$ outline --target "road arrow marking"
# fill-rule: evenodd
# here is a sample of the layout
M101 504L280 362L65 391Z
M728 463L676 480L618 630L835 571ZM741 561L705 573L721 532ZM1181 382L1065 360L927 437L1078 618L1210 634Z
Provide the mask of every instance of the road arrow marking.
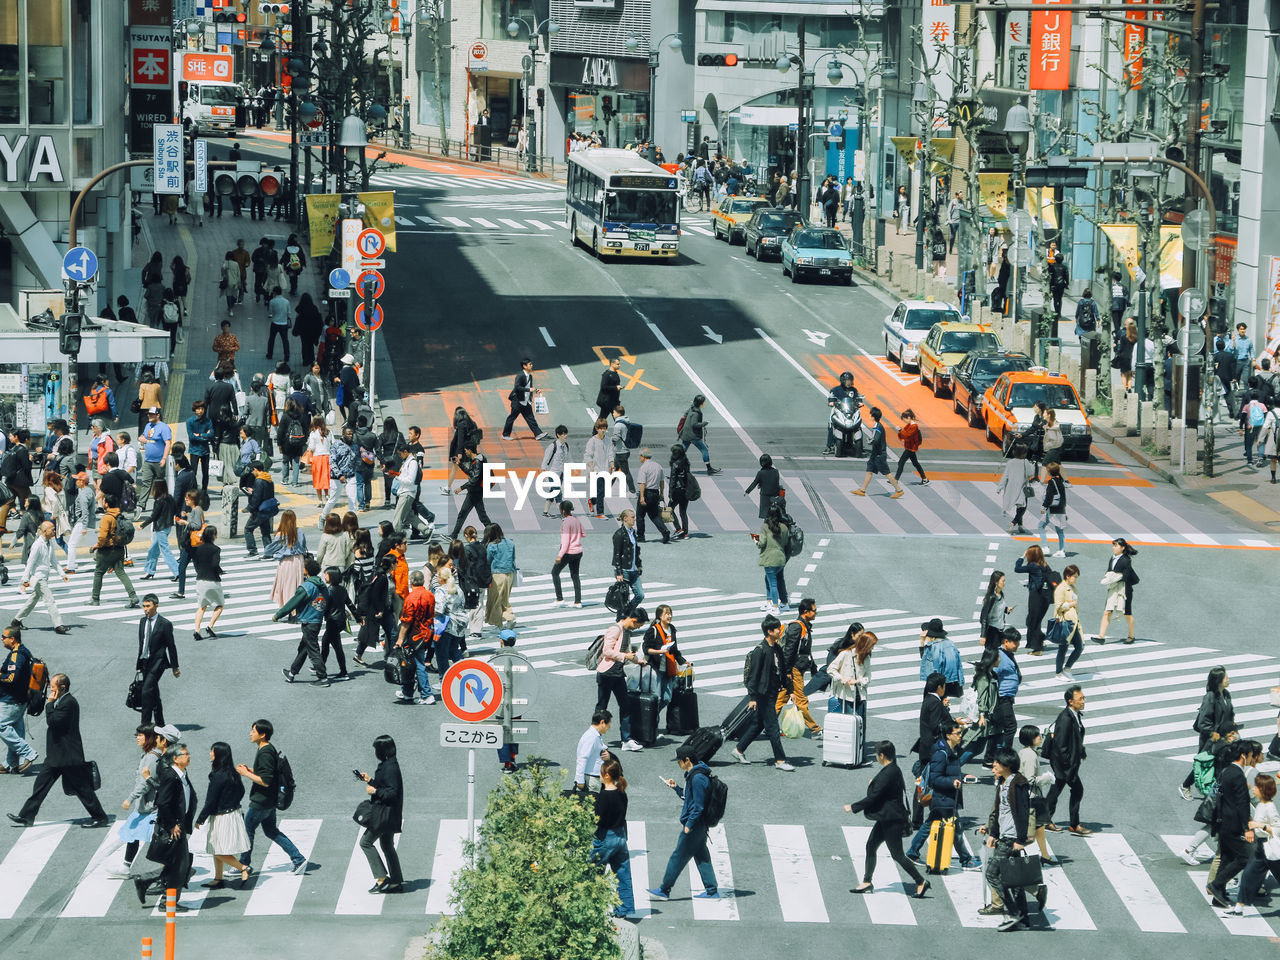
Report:
M720 344L723 342L723 336L713 332L709 326L703 325L704 334L715 343Z
M806 328L802 330L808 340L820 347L825 348L827 339L831 335L828 333L816 332Z

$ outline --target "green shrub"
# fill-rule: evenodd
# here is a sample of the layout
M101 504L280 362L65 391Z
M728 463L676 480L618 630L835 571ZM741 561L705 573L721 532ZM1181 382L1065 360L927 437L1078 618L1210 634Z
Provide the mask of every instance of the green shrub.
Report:
M437 943L427 951L430 960L615 960L621 955L609 912L619 904L614 879L591 862L590 852L597 821L591 806L563 794L564 776L552 777L536 760L525 769L506 778L490 793L476 842L465 847L473 865L458 872L450 901L456 913L439 921Z

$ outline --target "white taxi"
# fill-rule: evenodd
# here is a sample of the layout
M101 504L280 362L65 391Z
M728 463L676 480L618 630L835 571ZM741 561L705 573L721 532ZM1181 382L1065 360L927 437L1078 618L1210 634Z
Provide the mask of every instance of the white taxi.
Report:
M920 345L936 323L961 323L964 319L956 306L928 298L901 300L883 322L885 355L887 359L896 360L901 370L909 366L918 367Z

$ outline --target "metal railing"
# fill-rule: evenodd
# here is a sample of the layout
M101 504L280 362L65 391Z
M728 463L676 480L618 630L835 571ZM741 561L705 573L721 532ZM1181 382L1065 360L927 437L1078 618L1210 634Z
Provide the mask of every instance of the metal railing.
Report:
M525 154L513 147L496 145L482 146L457 139L415 135L407 137L394 132L388 132L381 136L371 139L371 143L377 140L389 147L420 151L445 159L458 159L483 163L499 170L530 175L539 175L554 179L563 178L565 164L550 156L539 156L535 158L536 171L529 170L529 161Z

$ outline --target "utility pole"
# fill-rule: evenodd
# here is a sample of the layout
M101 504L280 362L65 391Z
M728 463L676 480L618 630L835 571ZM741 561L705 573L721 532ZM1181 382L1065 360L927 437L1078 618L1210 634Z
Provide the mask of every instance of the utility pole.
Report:
M808 92L805 58L805 45L806 17L800 16L798 24L798 64L800 72L800 83L798 89L798 117L795 144L796 165L794 174L797 205L800 214L807 222L810 215L808 181L806 173L806 155L808 142L808 131L806 121L806 103Z
M1203 112L1204 31L1205 0L1193 0L1191 29L1188 46L1189 63L1188 67L1186 143L1186 164L1198 177L1201 169L1201 128ZM1205 398L1213 388L1213 378L1209 375L1212 362L1213 318L1211 313L1206 319L1205 351L1201 377L1203 411ZM1204 445L1204 474L1209 477L1214 476L1215 428L1213 417L1211 413L1206 422ZM1195 252L1184 248L1182 284L1184 288L1196 287L1198 258ZM1189 182L1186 188L1185 212L1190 212L1196 200L1195 185ZM1208 276L1206 288L1212 303L1215 276ZM1217 223L1211 219L1207 243L1213 244Z

